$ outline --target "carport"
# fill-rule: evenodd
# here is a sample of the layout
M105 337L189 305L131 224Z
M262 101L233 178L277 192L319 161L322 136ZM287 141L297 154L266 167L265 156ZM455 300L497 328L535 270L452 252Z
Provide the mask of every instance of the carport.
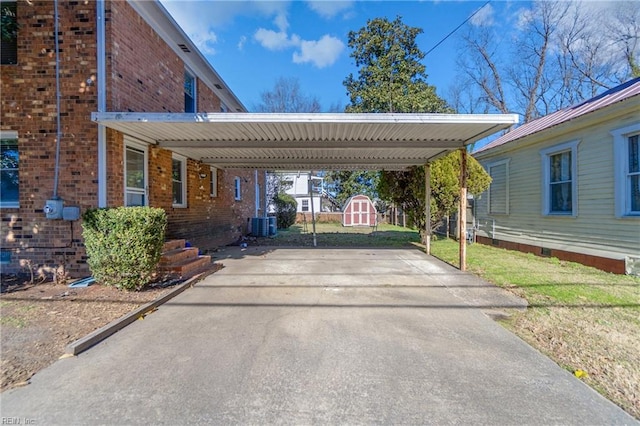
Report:
M514 114L404 114L382 113L377 114L319 113L280 114L228 113L155 113L100 112L92 114L92 120L100 125L218 168L247 168L271 170L403 170L413 166L425 166L426 225L430 217L430 163L456 149L461 151L460 202L460 223L466 223L466 146L518 123L518 116ZM466 269L466 242L464 226L459 226L460 258L460 270ZM430 254L430 228L427 224L424 234L427 254Z

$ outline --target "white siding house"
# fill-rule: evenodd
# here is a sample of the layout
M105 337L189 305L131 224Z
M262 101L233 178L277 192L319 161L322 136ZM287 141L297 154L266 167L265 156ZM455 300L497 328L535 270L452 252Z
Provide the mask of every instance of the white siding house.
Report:
M297 213L311 213L312 209L311 202L311 197L309 193L309 182L312 176L310 172L286 172L281 174L281 178L286 186L285 192L295 198L297 202ZM318 214L321 210L321 196L317 193L313 193L313 211ZM321 187L323 179L317 176L313 176L314 183L313 184L314 187Z
M521 126L481 148L474 155L493 178L491 186L477 201L476 212L479 226L477 237L479 242L575 261L616 273L640 273L640 79L634 79L576 106L564 109Z

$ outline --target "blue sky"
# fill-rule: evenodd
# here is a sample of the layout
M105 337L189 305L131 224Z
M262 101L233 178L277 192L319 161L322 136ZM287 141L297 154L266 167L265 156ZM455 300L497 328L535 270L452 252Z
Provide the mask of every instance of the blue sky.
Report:
M420 48L426 53L487 1L223 1L161 0L163 5L191 38L238 97L250 111L260 100L260 93L271 89L278 77L293 77L298 79L304 93L319 98L324 111L334 104L348 105L348 97L342 83L349 73L357 73L347 45L347 34L366 25L367 20L379 17L386 17L392 20L399 14L407 25L423 28L424 32L417 40ZM432 51L425 59L429 84L436 86L439 95L445 97L456 76L457 33ZM527 6L529 2L493 1L465 25L475 25L490 22L512 28L517 24L518 11Z

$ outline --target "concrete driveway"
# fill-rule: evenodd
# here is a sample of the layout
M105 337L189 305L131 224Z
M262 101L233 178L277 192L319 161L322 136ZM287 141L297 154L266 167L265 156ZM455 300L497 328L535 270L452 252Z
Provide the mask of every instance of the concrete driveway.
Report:
M635 420L489 318L506 307L521 307L523 301L413 249L272 249L265 253L253 247L245 251L235 248L222 252L225 268L176 297L142 321L138 321L77 357L62 360L34 376L30 385L3 393L0 398L3 419L18 417L23 424L203 424L578 424L637 424Z

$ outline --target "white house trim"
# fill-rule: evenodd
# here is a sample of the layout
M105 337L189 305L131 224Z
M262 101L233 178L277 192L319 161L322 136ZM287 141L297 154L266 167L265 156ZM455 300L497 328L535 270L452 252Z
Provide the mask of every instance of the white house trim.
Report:
M640 122L635 124L614 130L610 132L613 137L614 161L614 184L615 206L615 213L616 217L620 218L632 216L636 217L640 216L640 212L632 212L630 202L630 190L628 176L629 172L628 149L628 138L636 134L640 134Z
M578 217L578 164L577 160L578 152L577 148L580 141L576 140L564 143L540 150L542 165L542 216ZM554 155L563 153L566 152L571 152L571 162L570 166L571 174L571 213L566 213L552 211L551 198L551 189L550 158Z

